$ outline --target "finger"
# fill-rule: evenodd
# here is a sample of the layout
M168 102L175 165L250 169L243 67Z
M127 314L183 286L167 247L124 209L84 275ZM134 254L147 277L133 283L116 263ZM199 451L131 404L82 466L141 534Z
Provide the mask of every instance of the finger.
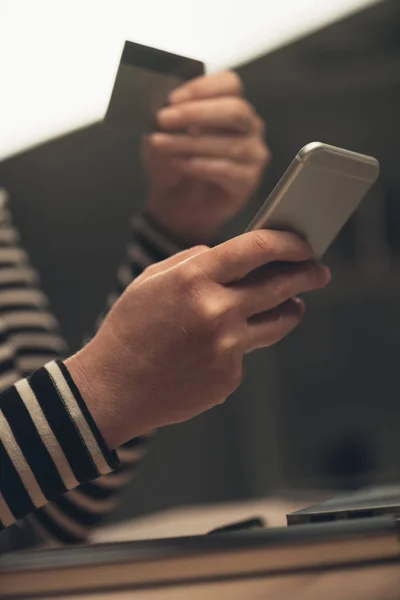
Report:
M184 84L172 92L169 97L169 101L173 104L189 101L195 99L203 99L221 96L241 96L244 92L242 83L240 77L234 72L230 71L216 74L199 77Z
M146 268L146 269L140 276L140 280L143 280L165 271L187 260L205 252L210 249L204 245L198 245L182 251L162 261L160 261Z
M258 348L271 346L281 340L300 324L304 315L305 309L305 305L303 301L297 298L293 298L283 304L268 312L259 314L248 321L246 345L246 352L250 352Z
M312 249L304 239L292 233L268 230L258 230L246 233L225 242L213 248L203 257L198 258L199 263L214 281L224 284L237 282L259 267L274 261L287 262L297 262L312 259Z
M153 148L165 153L173 156L202 157L218 157L229 158L235 161L247 163L250 162L255 162L263 164L268 160L269 153L262 141L258 136L233 135L201 135L197 136L162 133L156 133L151 136L150 141Z
M158 123L161 129L168 131L181 131L190 128L220 128L226 131L238 132L246 133L256 131L258 124L257 115L249 103L243 99L234 97L222 97L217 98L194 101L162 109L157 115Z
M238 303L247 318L262 312L270 310L282 304L297 295L324 287L329 283L331 276L328 268L311 261L307 261L298 264L282 263L271 264L250 275L232 287L238 297Z
M233 132L228 129L225 131L220 127L207 127L191 126L186 129L186 133L191 136L196 136L208 134L215 134L220 135L224 133L231 136L237 132ZM265 139L266 130L266 126L265 122L258 114L254 113L254 117L252 127L252 132L259 136L261 139ZM254 111L254 108L251 109Z
M264 162L242 163L227 159L221 158L197 158L174 159L174 166L182 174L211 183L218 185L225 190L237 195L243 196L251 192L258 186L264 167Z

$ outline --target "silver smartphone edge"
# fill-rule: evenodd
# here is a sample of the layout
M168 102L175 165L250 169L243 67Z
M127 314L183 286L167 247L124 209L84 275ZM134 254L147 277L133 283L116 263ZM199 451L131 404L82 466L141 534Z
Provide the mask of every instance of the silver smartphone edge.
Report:
M321 168L325 168L331 171L336 171L354 178L362 179L372 185L379 176L380 168L379 162L374 157L358 153L326 144L321 142L311 142L303 147L297 154L268 197L246 229L246 232L256 229L263 229L271 213L277 205L291 183L302 169L311 162ZM353 160L349 163L348 158ZM350 170L347 168L351 166Z

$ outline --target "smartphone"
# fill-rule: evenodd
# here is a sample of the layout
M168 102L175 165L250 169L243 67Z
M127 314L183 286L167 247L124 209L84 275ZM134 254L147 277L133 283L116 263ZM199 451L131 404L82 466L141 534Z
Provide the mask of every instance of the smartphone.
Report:
M378 178L380 167L379 163L375 158L318 142L312 142L301 149L250 224L246 231L262 228L294 232L304 237L310 244L317 259L322 256Z

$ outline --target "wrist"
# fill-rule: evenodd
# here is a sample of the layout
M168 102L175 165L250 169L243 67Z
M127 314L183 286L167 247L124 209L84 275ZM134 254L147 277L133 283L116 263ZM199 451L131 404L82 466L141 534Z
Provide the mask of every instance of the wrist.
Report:
M184 250L191 246L191 243L186 239L186 235L181 232L179 227L170 223L159 214L147 207L141 215L141 217L150 228L168 244L174 247L176 252Z
M220 227L214 224L204 223L197 219L193 223L193 217L190 217L190 222L180 219L171 219L170 215L165 215L158 211L149 207L144 213L145 217L152 225L156 229L167 239L183 250L192 246L202 244L209 244L217 237Z
M148 384L148 378L141 367L141 362L133 358L131 352L125 348L123 339L115 334L112 327L108 327L103 324L102 329L85 347L76 354L66 360L65 364L104 440L110 450L114 450L135 437L146 434L157 426L157 416L144 410L143 401Z
M110 392L107 385L99 375L95 365L91 360L87 360L87 356L84 349L78 353L65 360L64 363L68 370L84 401L102 436L109 450L115 450L125 441L120 439L121 433L112 414L113 409L112 402L109 402L110 396Z

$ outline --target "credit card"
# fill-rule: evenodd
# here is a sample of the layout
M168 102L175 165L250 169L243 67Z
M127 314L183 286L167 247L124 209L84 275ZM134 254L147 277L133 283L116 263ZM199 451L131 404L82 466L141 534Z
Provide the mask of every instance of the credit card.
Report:
M170 92L185 82L204 74L204 63L196 60L132 42L126 41L124 47L107 111L103 121L105 125L117 129L141 133L151 133L157 129L156 120L156 113L167 104Z

